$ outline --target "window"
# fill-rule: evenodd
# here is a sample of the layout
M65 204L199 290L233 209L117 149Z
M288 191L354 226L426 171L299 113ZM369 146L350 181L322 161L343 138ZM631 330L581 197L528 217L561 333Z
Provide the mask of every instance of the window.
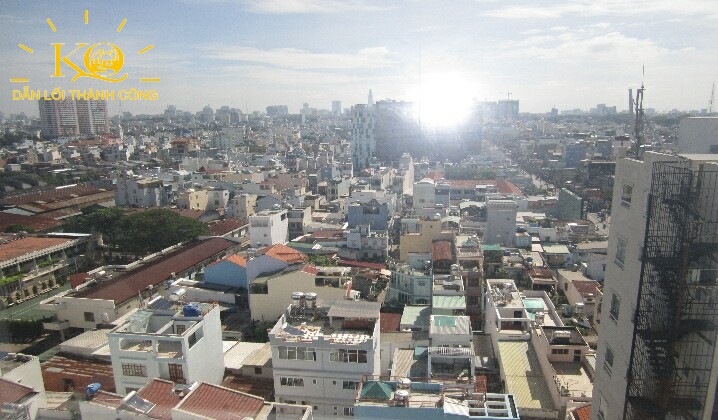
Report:
M612 319L617 322L618 320L620 309L620 298L614 293L612 293L610 305L610 312L609 312L611 319Z
M316 361L316 348L294 347L278 346L279 359L296 360L305 360Z
M344 407L344 415L347 416L352 416L354 415L353 411L353 407Z
M175 326L176 335L177 334L183 334L186 330L186 326L184 325L179 324Z
M84 320L87 322L95 322L95 317L93 312L84 312Z
M303 378L287 377L280 377L280 383L282 386L299 387L303 387L304 383Z
M330 356L330 361L334 362L355 363L367 363L367 350L352 350L336 349L331 351Z
M569 354L569 349L552 349L552 354L557 355L565 355Z
M605 352L604 369L610 374L612 371L614 359L614 354L611 348L607 346Z
M185 383L185 379L183 373L183 368L181 364L168 364L169 375L169 379L174 382L179 384Z
M599 404L597 416L599 420L606 420L607 416L607 413L608 409L606 400L601 396L599 402Z
M260 367L255 367L254 370L255 375L261 375L262 373L262 368Z
M630 207L632 196L632 185L628 184L624 184L622 188L622 194L621 198L622 200L621 204L625 206Z
M353 390L358 388L359 382L353 381L343 381L343 389L346 390Z
M617 264L622 268L625 261L625 255L626 251L627 243L625 239L619 236L618 239L617 243L615 260Z
M141 364L123 363L122 366L122 372L124 376L130 376L147 377L146 366Z

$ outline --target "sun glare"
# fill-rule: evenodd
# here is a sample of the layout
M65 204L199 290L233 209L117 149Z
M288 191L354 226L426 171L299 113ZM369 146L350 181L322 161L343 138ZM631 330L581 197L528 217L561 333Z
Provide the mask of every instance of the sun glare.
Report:
M444 73L446 74L434 74L422 76L418 92L419 112L422 124L431 127L450 127L462 122L469 116L473 99L475 93L472 84L459 74Z

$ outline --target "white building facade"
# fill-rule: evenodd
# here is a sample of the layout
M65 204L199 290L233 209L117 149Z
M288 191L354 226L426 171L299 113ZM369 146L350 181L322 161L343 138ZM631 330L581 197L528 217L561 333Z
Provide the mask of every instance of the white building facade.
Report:
M249 217L249 224L250 246L256 248L278 244L282 244L288 242L288 213L286 209L278 210L267 210L259 212Z
M276 401L282 403L297 403L312 406L316 418L352 416L355 394L363 375L378 375L380 371L380 340L379 305L371 302L338 301L328 308L314 308L310 302L303 303L298 299L285 312L269 334L272 352Z

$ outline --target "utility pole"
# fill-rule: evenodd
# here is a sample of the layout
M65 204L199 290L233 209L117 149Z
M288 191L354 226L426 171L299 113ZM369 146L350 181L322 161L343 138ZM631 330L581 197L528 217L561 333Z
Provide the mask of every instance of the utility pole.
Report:
M639 159L640 156L640 148L644 141L644 126L645 128L644 114L643 101L645 88L644 85L643 78L642 76L642 83L640 88L636 90L635 107L635 129L634 133L635 139L635 151L634 156ZM645 76L645 66L643 69L643 76Z

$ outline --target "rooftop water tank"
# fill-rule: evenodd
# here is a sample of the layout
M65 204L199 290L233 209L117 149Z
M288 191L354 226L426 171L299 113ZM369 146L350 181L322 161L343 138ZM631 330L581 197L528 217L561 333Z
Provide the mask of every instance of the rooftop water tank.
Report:
M199 306L197 303L189 303L189 304L183 306L183 315L186 317L199 317L201 314Z
M85 393L88 398L98 392L101 388L101 384L99 383L91 383L86 387L86 391Z

